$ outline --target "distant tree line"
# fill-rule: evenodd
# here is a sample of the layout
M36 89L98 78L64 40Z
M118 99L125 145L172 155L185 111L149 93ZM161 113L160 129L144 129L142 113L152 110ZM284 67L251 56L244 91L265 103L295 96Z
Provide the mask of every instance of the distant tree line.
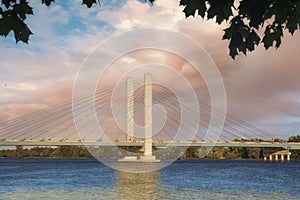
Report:
M280 148L259 148L231 147L215 147L211 149L210 148L208 152L207 153L205 148L194 147L190 147L182 154L181 159L198 159L199 157L200 151L204 151L205 156L204 159L262 159L264 155L268 155L277 151L283 150ZM278 142L282 143L287 142L300 142L300 135L295 135L297 136L291 136L287 141L278 138L272 139L272 142ZM269 142L261 139L252 139L248 140L242 139L235 139L232 141L241 142ZM292 159L295 160L300 160L300 150L289 150L292 154Z
M81 146L60 146L56 148L50 147L42 147L24 148L21 146L17 146L16 149L4 150L0 150L0 158L93 158L95 155L100 157L107 158L121 157L125 155L129 152L138 153L143 154L140 151L140 147L122 147L124 148L107 147L91 148L87 149ZM201 153L205 155L204 159L261 159L265 155L281 150L281 148L257 148L235 147L215 147L211 149L202 147L193 147L185 148L180 147L176 148L159 149L153 148L154 154L159 157L167 159L170 158L174 159L177 155L181 155L179 159L199 159L199 154ZM292 160L300 160L300 150L290 150L292 154ZM298 135L289 137L288 142L300 142L300 135ZM286 142L286 141L278 139L274 139L273 142ZM233 141L242 141L236 139Z
M250 159L254 160L259 159L263 159L264 154L265 155L269 155L274 152L282 150L281 148L258 148L232 147L215 147L208 151L204 159L226 159L230 160L237 159ZM205 148L195 147L189 147L182 155L179 159L188 159L186 160L195 159L199 159L200 150L205 152L206 150ZM291 158L293 159L291 160L300 160L300 150L289 150L292 154Z
M73 146L62 146L55 148L49 147L45 147L41 148L41 147L28 148L24 148L21 146L17 146L17 148L13 150L11 149L5 150L1 150L0 153L0 157L5 158L90 158L94 157L89 153L89 151L83 147Z
M297 136L293 136L289 137L288 142L300 142L300 135L295 135Z

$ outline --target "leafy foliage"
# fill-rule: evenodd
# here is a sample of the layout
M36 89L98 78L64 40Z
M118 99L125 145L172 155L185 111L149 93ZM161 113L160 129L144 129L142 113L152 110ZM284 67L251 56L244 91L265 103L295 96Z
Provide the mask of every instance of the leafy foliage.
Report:
M199 15L203 18L211 19L215 20L217 24L221 24L225 22L229 25L224 31L223 40L229 40L229 47L230 55L233 59L241 52L246 55L248 51L254 51L256 46L262 43L266 49L273 47L278 48L281 44L281 40L285 29L293 35L296 30L300 29L300 0L212 0L180 0L180 6L184 7L183 11L186 17ZM25 21L28 15L33 15L33 10L26 0L2 0L0 4L0 35L6 37L12 31L14 34L16 42L20 41L28 43L29 37L32 33ZM82 0L82 4L89 8L96 4L100 4L100 0ZM41 0L42 4L49 6L56 0ZM153 4L155 0L146 0L144 1Z
M27 15L32 15L33 13L32 9L25 0L20 0L18 4L16 0L2 0L3 5L0 9L0 35L5 37L10 33L8 32L13 31L14 33L15 38L16 42L21 41L26 42L27 44L29 35L32 34L32 33L28 27L24 22L24 19L25 21Z
M16 42L23 41L21 42L28 43L29 37L32 33L30 29L25 22L26 19L28 15L33 15L33 9L26 0L2 0L0 4L0 36L4 36L5 38L11 31L15 34L14 35ZM87 6L89 9L93 4L97 4L96 0L82 0L82 4ZM55 0L42 0L41 2L47 6L51 6L50 5L55 2ZM99 0L98 3L100 4Z
M85 5L89 8L93 6L91 5L95 4L93 3L97 4L96 0L83 0L82 5L86 4Z
M195 16L196 10L202 18L207 17L207 19L215 19L218 24L225 22L229 23L229 27L224 30L225 31L223 39L230 40L229 47L230 55L233 59L241 52L245 54L249 51L253 51L258 44L262 43L266 49L273 46L277 48L281 45L281 41L284 29L287 29L292 35L298 29L300 28L300 0L242 0L238 1L230 0L181 0L180 5L184 6L183 12L185 13L186 17ZM263 32L260 36L256 33Z
M50 6L50 5L53 1L54 4L55 0L42 0L42 4L47 4L45 5Z

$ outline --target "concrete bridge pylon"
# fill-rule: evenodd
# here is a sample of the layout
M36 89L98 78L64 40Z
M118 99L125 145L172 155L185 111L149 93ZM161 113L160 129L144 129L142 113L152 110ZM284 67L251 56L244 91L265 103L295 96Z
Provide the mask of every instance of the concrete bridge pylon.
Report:
M145 73L144 76L144 147L143 145L144 152L143 156L138 157L136 156L126 156L118 160L121 162L159 162L161 161L152 155L152 145L153 147L152 140L152 73ZM127 97L127 130L126 141L134 141L134 82L132 77L128 77L126 86L127 93L126 91Z

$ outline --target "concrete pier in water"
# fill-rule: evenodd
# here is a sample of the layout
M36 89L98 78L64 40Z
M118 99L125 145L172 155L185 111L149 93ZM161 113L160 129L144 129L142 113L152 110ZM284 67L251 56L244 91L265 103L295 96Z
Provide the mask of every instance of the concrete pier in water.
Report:
M283 151L278 151L269 155L269 161L271 162L273 161L273 157L275 158L275 162L278 162L280 156L281 163L282 162L286 161L285 160L285 156L286 156L288 163L291 159L291 152L288 150L281 150ZM267 157L265 154L264 159L265 163L267 161Z

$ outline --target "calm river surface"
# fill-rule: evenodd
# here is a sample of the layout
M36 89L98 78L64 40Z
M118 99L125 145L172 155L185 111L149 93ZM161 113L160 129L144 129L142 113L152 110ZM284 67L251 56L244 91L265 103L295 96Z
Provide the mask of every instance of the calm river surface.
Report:
M0 199L184 199L268 199L300 199L300 162L282 163L264 163L261 161L224 161L226 160L214 161L205 160L199 161L178 161L159 171L145 174L133 174L116 171L92 159L0 159Z

